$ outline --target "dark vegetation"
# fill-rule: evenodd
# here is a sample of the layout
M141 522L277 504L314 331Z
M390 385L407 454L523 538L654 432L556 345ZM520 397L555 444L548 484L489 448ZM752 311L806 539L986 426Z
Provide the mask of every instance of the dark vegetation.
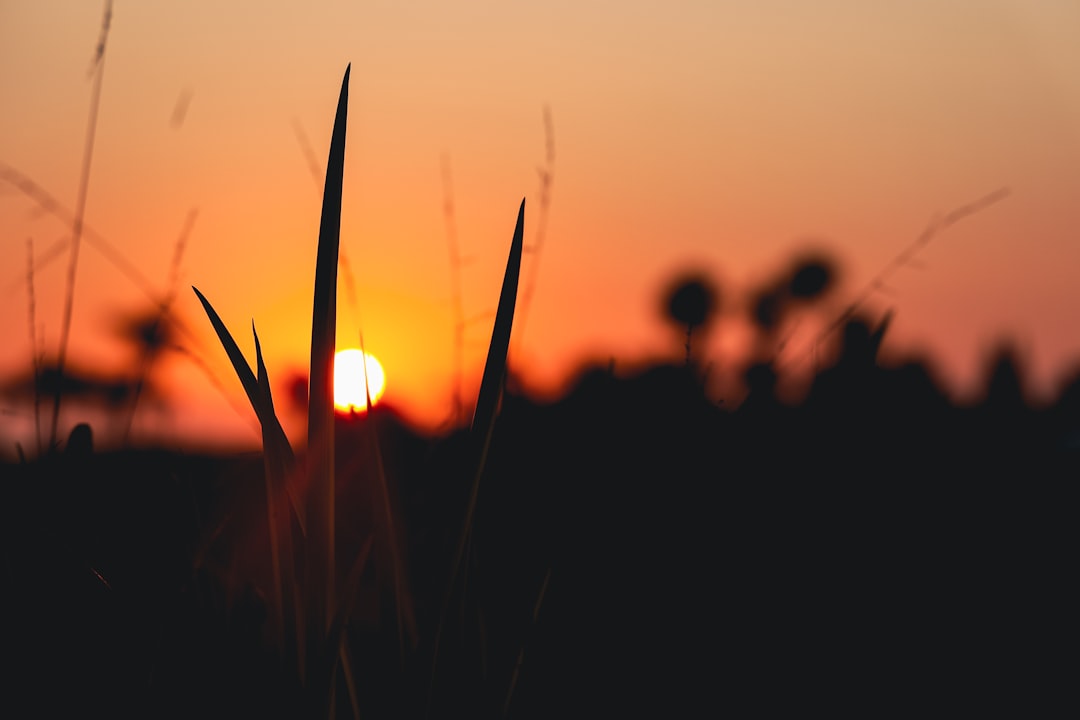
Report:
M1007 351L989 365L985 401L965 408L949 404L920 364L886 368L876 361L875 327L859 317L843 325L836 362L818 373L804 402L788 406L773 395L765 367L752 367L747 399L733 409L706 399L694 363L654 366L624 377L607 368L585 369L571 394L544 404L510 393L503 400L479 495L467 589L451 609L433 685L430 663L453 551L472 481L468 432L430 438L413 432L388 409L337 422L339 582L380 519L373 479L373 422L387 477L392 479L417 638L399 654L383 561L369 563L347 632L361 717L534 717L748 713L817 709L845 713L918 712L927 707L1031 712L1060 700L1067 685L1075 544L1073 486L1080 470L1080 383L1073 383L1052 406L1036 409L1023 402L1021 370ZM53 457L3 468L6 699L22 696L43 715L66 708L153 717L298 717L303 704L296 678L282 669L268 627L270 574L261 458L212 458L160 451L95 452L84 430Z

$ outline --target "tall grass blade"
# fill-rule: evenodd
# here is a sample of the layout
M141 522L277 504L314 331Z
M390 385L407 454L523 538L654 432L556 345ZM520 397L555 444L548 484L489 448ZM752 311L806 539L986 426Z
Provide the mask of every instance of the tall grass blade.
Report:
M454 590L463 571L463 562L469 546L480 481L486 462L495 420L503 389L506 370L506 362L514 316L523 247L525 198L523 198L518 213L486 361L470 431L471 437L478 453L462 530L458 540L451 570L447 593L434 640L431 683L428 701L428 710L430 713L440 643Z
M327 166L318 243L312 316L312 333L310 349L307 466L309 489L307 499L309 534L306 581L311 595L308 603L309 641L314 651L325 641L334 609L333 603L336 567L335 562L334 442L333 363L336 346L336 301L343 177L350 64L345 70L336 111ZM309 657L315 663L319 656L313 652ZM324 667L312 670L325 673L329 668Z
M523 244L525 198L520 206L506 268L490 344L472 423L471 431L476 438L482 438L481 459L486 453L497 409L501 398L506 368L506 361L515 310Z

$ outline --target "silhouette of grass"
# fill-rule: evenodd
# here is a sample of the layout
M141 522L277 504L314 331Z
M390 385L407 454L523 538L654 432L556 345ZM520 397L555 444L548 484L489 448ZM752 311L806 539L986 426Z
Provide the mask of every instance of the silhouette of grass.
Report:
M94 80L84 153L74 220L70 259L67 276L66 290L57 362L61 376L65 365L73 312L76 275L89 183L105 63L105 54L112 15L112 0L106 0L101 30L91 70ZM49 445L52 450L56 445L62 393L58 390L54 399Z
M896 272L903 267L912 265L921 251L942 232L958 222L987 208L1007 198L1012 193L1008 187L1001 187L971 202L960 206L942 216L934 216L917 238L904 248L873 277L838 317L821 330L803 353L789 361L794 364L812 356L821 342L846 324L874 294L885 288L888 280Z
M453 325L452 371L453 379L451 425L456 428L464 421L464 406L462 392L465 322L461 275L463 263L457 234L452 175L449 156L444 155L442 159L443 205L443 213L449 256L449 260Z
M519 208L515 229L508 258L491 340L470 430L470 439L476 458L463 523L456 543L446 596L436 631L432 663L432 679L429 688L429 708L434 695L434 679L438 669L441 639L445 631L451 605L457 599L462 602L471 549L471 542L480 483L487 462L496 414L503 395L509 345L516 303L523 245L525 199Z
M317 188L321 191L324 176L306 133L298 119L294 119L293 124L294 132L305 158L308 169ZM346 288L346 294L350 307L354 314L354 320L359 323L360 316L354 276L344 246L339 246L339 268L344 277Z
M327 717L333 708L337 651L327 644L338 608L335 596L335 529L333 364L335 349L337 276L349 75L351 66L345 70L336 111L327 170L316 262L308 400L308 438L304 471L304 499L297 498L297 515L304 529L302 610L298 612L296 666L302 684L308 688L314 714ZM256 335L258 377L253 372L215 310L198 289L193 288L203 305L263 427L268 513L271 528L282 527L273 498L288 494L288 479L293 472L291 449L273 409L270 387ZM275 588L277 636L283 639L285 615L283 602L298 587L294 582L289 588ZM275 583L287 581L282 569L284 537L279 540L271 530Z
M383 546L388 548L394 598L399 662L403 670L406 659L406 643L412 646L416 641L417 629L414 608L405 585L406 573L399 544L400 538L394 509L391 502L391 493L378 436L378 420L374 416L367 362L366 347L361 333L359 338L362 362L367 416L370 420L365 424L368 430L374 463L374 472L383 518L380 528L383 533ZM353 607L348 603L343 607Z
M681 362L620 379L595 372L556 405L537 404L508 391L488 457L475 530L478 562L469 566L470 612L479 604L484 614L486 656L487 679L458 686L469 698L435 696L430 717L552 717L645 711L662 716L733 711L752 706L788 711L848 704L947 701L988 708L1009 695L1029 704L1067 691L1067 667L1048 652L1063 641L1058 623L1072 612L1067 584L1072 477L1077 453L1052 449L1078 415L1047 415L1022 406L1011 363L996 401L977 411L951 406L915 376L875 366L872 325L848 328L842 359L802 408L773 408L757 418L707 405ZM265 540L246 536L245 517L263 511L256 499L271 451L245 465L217 457L212 467L172 454L149 466L133 453L80 455L74 438L59 464L35 464L36 477L16 465L0 539L22 541L7 560L20 610L53 593L65 612L38 608L5 627L35 629L14 639L14 672L34 673L40 666L19 653L63 639L72 686L117 706L147 696L140 715L312 717L315 698L290 707L285 701L297 670L263 666L264 640L250 631L278 623L242 585L244 549L265 554ZM353 620L372 602L368 583L383 539L366 528L355 544L339 544L341 580L322 660L335 670L339 717L423 717L428 646L398 664L389 623L372 633ZM390 418L374 409L394 478L412 499L446 488L447 437L429 460L414 437L404 444ZM452 545L460 528L456 505L437 493L426 516L407 502L412 532L436 546ZM421 629L429 643L442 596L441 553L434 553L413 579L431 577ZM453 632L460 620L451 612L438 672L456 682L460 665L478 663ZM379 498L338 496L344 519ZM265 392L269 385L256 339L256 383ZM131 665L154 666L153 679L131 673ZM1001 384L1000 365L986 381Z
M526 646L523 641L514 665L508 689L503 704L502 711L503 717L508 716L513 696L525 658ZM532 611L531 620L531 626L535 627L539 619L541 608L551 579L552 569L549 565L545 574Z
M531 257L527 270L527 275L522 291L520 315L518 326L518 342L523 344L527 321L536 287L542 252L545 244L554 178L555 147L554 126L550 106L544 106L543 113L545 140L545 164L538 169L540 183L539 192L539 208L536 229L533 241L526 251Z
M334 121L320 223L313 298L308 401L308 437L303 469L303 498L293 494L294 456L275 413L259 341L256 334L257 374L253 372L220 317L202 293L193 287L248 397L263 430L265 479L273 581L272 610L275 637L284 645L289 639L290 608L296 612L295 659L285 655L305 688L308 710L316 717L334 716L339 670L351 703L356 709L356 680L344 634L375 539L388 550L393 583L399 660L404 670L407 640L415 633L388 486L374 421L368 423L374 459L374 476L382 518L382 538L370 534L358 554L351 558L344 586L337 585L335 449L335 417L332 385L337 313L336 300L340 245L340 225L350 65L345 71ZM450 572L447 605L465 569L463 561L468 555L480 480L488 457L495 420L502 397L523 249L525 200L521 200L485 366L470 432L473 478ZM304 543L297 554L302 561L302 573L290 577L295 539L287 533L276 500L288 494L293 501ZM446 620L445 610L436 630L431 672L437 672L438 642ZM371 398L367 397L370 421Z
M95 248L116 268L144 293L146 297L156 303L160 300L158 292L153 283L106 238L84 221L82 225L82 239ZM0 177L38 205L38 207L65 223L74 225L76 216L75 212L67 208L50 193L25 174L10 165L0 162ZM72 242L71 238L63 237L48 247L37 260L37 267L39 271L61 257L64 250L69 248ZM18 276L6 287L10 291L24 282L24 278Z
M333 708L332 668L317 667L335 611L335 514L333 364L336 345L336 302L348 92L350 66L345 71L333 126L322 206L315 275L309 370L306 512L308 523L307 567L308 620L309 669L319 682L328 684L326 699Z
M33 242L32 238L27 238L27 273L26 280L28 296L28 319L32 369L34 382L33 399L33 413L37 456L41 456L43 440L41 433L40 404L40 379L42 359L38 339L36 312L36 301L34 289L34 265Z
M91 226L83 223L83 240L93 247L157 307L162 307L162 296L152 282L105 237ZM0 162L0 178L10 184L35 203L42 209L65 223L73 224L75 215L45 189L19 170ZM163 315L185 338L189 345L172 347L189 358L240 417L245 415L244 409L237 405L211 367L195 350L199 344L199 340L182 316L167 309ZM71 245L71 238L62 238L48 247L37 259L34 272L39 272L62 255L63 251ZM27 282L27 278L20 275L7 286L7 291L14 291ZM185 226L188 231L198 210L192 209L189 213Z
M174 248L165 295L161 299L156 315L144 332L135 332L135 338L141 345L142 355L138 372L135 381L135 389L123 435L123 444L127 444L142 391L147 379L152 364L170 338L169 330L174 324L170 311L177 294L182 257L198 214L197 209L192 209L187 216ZM135 327L137 331L145 328Z

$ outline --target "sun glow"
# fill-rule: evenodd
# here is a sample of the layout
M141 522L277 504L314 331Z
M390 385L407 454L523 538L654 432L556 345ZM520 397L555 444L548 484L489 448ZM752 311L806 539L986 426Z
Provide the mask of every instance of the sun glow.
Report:
M371 404L376 405L385 390L385 376L382 366L374 356L354 348L339 351L335 354L334 367L334 397L335 407L342 412L366 412L367 404L365 376L370 383Z

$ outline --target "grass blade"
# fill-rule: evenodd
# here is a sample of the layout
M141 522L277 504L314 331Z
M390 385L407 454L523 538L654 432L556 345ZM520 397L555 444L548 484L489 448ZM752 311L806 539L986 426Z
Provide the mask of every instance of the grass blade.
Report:
M273 579L272 606L275 636L281 656L291 665L294 661L299 672L303 672L303 639L302 604L296 579L291 524L288 516L280 513L281 501L289 492L290 479L295 477L295 461L289 443L272 431L273 425L263 422L262 429L264 470L266 487L267 516L270 541ZM268 376L255 326L251 323L256 352L259 411L260 416L276 418Z
M275 642L280 652L284 652L285 642L284 617L284 604L281 553L281 539L279 534L278 489L284 484L285 476L276 454L267 425L263 423L262 428L264 470L268 528L270 543L272 576L271 615ZM272 407L272 400L269 388L269 383L256 330L253 321L252 326L256 352L258 393L257 397L264 413L268 405Z
M390 563L394 595L399 648L399 661L404 664L406 634L410 645L414 645L417 638L416 620L412 600L404 584L406 572L401 556L395 510L391 501L390 488L380 450L376 419L372 413L373 405L370 390L370 382L367 366L367 355L362 333L359 338L363 362L363 372L368 423L366 423L371 438L375 467L375 476L381 500L383 515L382 529L385 544L390 554Z
M520 206L505 273L490 344L471 428L475 437L482 439L481 459L486 452L498 405L501 398L506 368L506 361L515 309L523 245L524 216L525 200L523 199Z
M266 434L268 428L275 447L280 447L284 460L290 467L295 465L295 456L282 427L273 411L271 402L268 413L258 381L235 341L220 317L206 298L195 286L191 287L199 299L226 353L229 358L253 409ZM290 483L287 488L290 500L302 531L306 532L304 509L297 496L294 487Z
M447 594L434 640L431 686L429 691L428 708L430 713L440 641L456 585L463 574L463 562L469 545L480 481L486 461L495 419L502 394L506 369L506 361L515 309L523 245L525 199L520 205L504 277L487 357L471 428L471 436L478 449L477 459L463 526L458 541L451 570Z
M803 361L812 356L828 336L842 328L870 298L882 289L893 274L903 267L911 265L918 253L940 233L954 224L991 206L1009 197L1011 189L1007 187L1001 187L973 201L952 210L943 217L934 217L915 240L905 247L871 279L837 318L823 328L802 354L788 361L788 366Z
M315 663L319 657L317 651L326 637L334 610L333 603L336 567L335 562L334 444L333 363L336 346L336 299L348 93L351 64L345 70L336 111L327 166L317 253L312 318L312 333L310 350L307 464L309 488L307 509L309 524L306 580L311 596L308 603L309 641L315 651L308 656ZM325 668L311 668L317 672L327 672Z
M555 147L554 140L554 127L550 107L545 106L543 112L546 154L544 166L538 169L540 182L539 195L539 210L534 237L530 247L531 261L528 268L527 278L522 289L521 304L518 314L518 345L523 345L531 301L535 291L540 261L546 235L554 174Z
M257 379L232 336L217 313L209 302L196 286L191 286L200 301L226 353L229 358L253 409L258 417L261 405ZM259 417L261 423L263 418Z
M524 662L525 650L525 641L520 648L512 673L509 687L504 700L502 712L503 717L507 717L514 691L520 675L520 671ZM540 610L551 578L552 568L549 566L541 585L536 603L533 608L531 629L535 627L539 619Z

